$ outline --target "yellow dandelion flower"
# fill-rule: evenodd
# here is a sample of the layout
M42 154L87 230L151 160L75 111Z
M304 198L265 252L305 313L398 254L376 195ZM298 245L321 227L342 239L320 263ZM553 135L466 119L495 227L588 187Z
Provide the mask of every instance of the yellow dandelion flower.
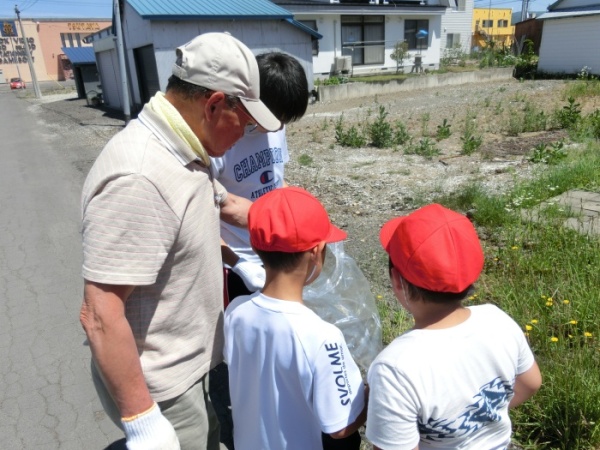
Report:
M568 324L575 325L579 322L576 320L572 320L568 322L570 323Z
M517 246L512 246L511 249L513 250L517 250L520 248Z
M558 337L553 336L553 337L550 338L550 341L553 342L557 342L559 341Z
M496 262L500 259L496 257L492 260L494 260Z
M546 296L542 294L541 297L542 299L546 299L547 297Z
M381 295L377 295L377 299L381 299L384 297Z
M468 300L472 301L473 300L476 298L472 295L468 297Z
M529 322L532 324L537 324L538 322L538 320L537 319L533 319Z
M592 333L588 332L584 332L584 336L587 338L592 337Z
M551 301L547 301L546 304L546 306L553 306L553 302Z
M547 300L549 302L553 302L553 298L552 297L548 297Z
M573 336L569 334L568 336L571 340L573 337Z
M568 305L570 302L570 300L566 299L564 301L563 299L563 304Z
M526 325L525 328L527 331L530 331L534 328L530 325Z

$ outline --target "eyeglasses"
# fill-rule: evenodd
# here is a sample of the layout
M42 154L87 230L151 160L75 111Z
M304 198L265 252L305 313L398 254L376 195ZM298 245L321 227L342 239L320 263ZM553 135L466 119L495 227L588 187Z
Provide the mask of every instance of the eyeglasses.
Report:
M245 133L250 133L257 129L258 125L254 119L250 114L239 98L231 96L227 96L229 106L233 111L238 110L244 114L248 120L248 122L245 127Z

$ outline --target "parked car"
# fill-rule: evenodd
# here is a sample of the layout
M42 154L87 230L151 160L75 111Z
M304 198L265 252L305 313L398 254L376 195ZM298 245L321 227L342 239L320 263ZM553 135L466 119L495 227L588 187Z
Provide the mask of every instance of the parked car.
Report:
M23 79L16 77L18 78L11 78L10 82L10 86L11 90L14 89L26 89L26 85L24 81L21 80Z

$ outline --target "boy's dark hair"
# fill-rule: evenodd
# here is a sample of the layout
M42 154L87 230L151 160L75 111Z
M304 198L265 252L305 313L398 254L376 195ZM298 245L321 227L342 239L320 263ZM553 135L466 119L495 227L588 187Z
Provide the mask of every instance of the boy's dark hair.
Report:
M432 303L445 304L456 302L460 302L463 300L474 291L474 285L470 285L463 291L459 293L441 292L437 292L418 287L407 280L403 277L404 284L408 291L408 295L412 298L422 299L423 301ZM388 259L388 269L391 277L391 272L394 267L390 257Z
M267 267L285 272L291 271L297 267L301 260L302 256L305 252L299 252L289 253L276 251L272 252L255 249L254 250L260 258L266 268Z
M305 114L309 98L308 83L305 71L297 59L287 54L279 52L269 52L256 56L260 75L260 99L279 120L285 124L298 120Z

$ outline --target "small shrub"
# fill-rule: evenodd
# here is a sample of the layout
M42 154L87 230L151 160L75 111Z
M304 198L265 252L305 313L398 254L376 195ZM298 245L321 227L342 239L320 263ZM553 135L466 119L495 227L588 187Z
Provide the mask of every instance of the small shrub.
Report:
M384 148L392 146L393 140L392 126L386 121L388 114L384 106L380 105L378 115L374 122L368 126L368 129L372 145L378 148Z
M477 127L474 114L468 110L465 120L465 125L463 133L461 137L462 145L462 149L461 153L465 155L470 155L476 151L482 145L483 139L481 136L476 134Z
M425 157L425 158L430 159L435 156L440 154L440 150L436 146L434 141L432 141L428 138L424 138L419 140L418 144L412 144L405 150L405 154L413 154Z
M366 139L360 131L353 125L346 131L343 122L343 114L337 122L335 128L335 138L337 143L345 147L359 148L366 146Z
M534 147L532 154L528 159L530 162L537 163L549 164L550 165L557 164L560 160L565 159L567 155L564 149L564 143L561 141L554 143L549 146L545 143L541 143Z
M443 119L443 123L442 124L437 126L436 137L437 140L440 141L449 138L451 135L451 131L450 129L451 125L447 123L447 119Z
M403 145L410 141L411 137L409 133L405 124L399 121L397 121L394 128L393 133L393 144L398 145Z
M430 115L429 113L426 113L422 114L420 119L421 125L421 136L426 137L429 133L428 129L428 125L430 120Z
M531 102L526 102L522 117L523 125L523 131L526 132L544 131L547 125L548 117L543 110L538 110Z
M581 109L579 103L575 103L575 99L572 97L567 98L568 104L561 109L554 112L554 119L556 124L559 128L570 129L575 127L575 126L581 118Z

